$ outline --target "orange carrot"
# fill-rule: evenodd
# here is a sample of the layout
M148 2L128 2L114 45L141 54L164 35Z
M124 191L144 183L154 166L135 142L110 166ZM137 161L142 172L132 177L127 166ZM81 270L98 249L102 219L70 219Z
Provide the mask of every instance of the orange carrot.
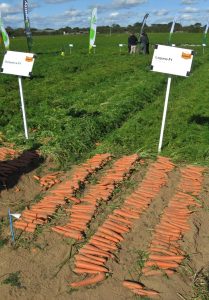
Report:
M184 258L184 256L174 255L170 256L172 255L164 256L166 255L155 255L151 254L149 257L150 260L169 261L181 262Z
M98 251L94 250L87 249L81 248L79 251L80 253L85 255L88 254L95 256L103 257L106 258L110 258L109 254L105 253L101 253L101 250L100 252L98 248Z
M149 290L135 289L131 290L136 294L137 294L141 296L146 296L150 297L159 296L159 293L157 291Z
M98 274L98 271L92 270L81 268L79 268L75 267L73 271L74 272L78 274L86 274L84 273L91 274Z
M147 261L145 264L146 268L147 267L157 266L163 269L167 269L180 267L179 266L179 264L174 262L166 262L160 261L154 260L156 261Z
M108 269L102 266L97 265L90 263L82 261L76 261L75 263L76 267L77 267L90 270L94 270L98 272L108 272Z
M81 256L84 256L88 258L90 258L96 261L100 262L105 263L107 259L105 258L99 257L94 255L88 254L84 254ZM78 257L80 254L77 254Z
M142 289L143 287L140 283L126 280L124 281L123 282L123 286L130 289Z
M79 282L75 282L70 284L70 286L75 288L78 287L86 286L88 285L95 284L104 280L106 276L105 277L105 273L100 273L98 274L93 277L87 278Z
M83 261L91 263L98 265L104 266L104 263L96 260L93 258L94 259L85 256L83 255L78 254L77 256L76 254L75 260L78 261Z

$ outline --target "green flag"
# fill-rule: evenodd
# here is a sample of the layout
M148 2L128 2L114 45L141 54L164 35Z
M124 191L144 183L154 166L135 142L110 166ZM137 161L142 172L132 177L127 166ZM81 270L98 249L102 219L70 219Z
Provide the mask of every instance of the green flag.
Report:
M9 37L4 27L1 15L1 12L0 15L0 32L1 30L2 37L6 51L7 50L9 49L10 42Z
M89 52L91 52L91 48L92 49L96 39L97 22L97 8L94 8L92 12L90 27L90 35L89 48Z

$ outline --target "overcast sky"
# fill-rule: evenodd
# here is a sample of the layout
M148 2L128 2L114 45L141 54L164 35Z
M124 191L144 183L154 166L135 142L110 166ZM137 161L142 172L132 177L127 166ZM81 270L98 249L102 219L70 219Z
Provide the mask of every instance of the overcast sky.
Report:
M133 24L137 22L141 22L145 13L150 13L150 15L147 24L160 23L167 23L173 20L175 16L182 25L193 24L199 22L201 22L204 26L209 18L209 0L111 0L28 0L30 11L29 15L30 19L31 27L40 28L58 28L67 26L72 27L89 27L89 17L91 13L91 9L94 7L98 7L98 25L109 25L115 23L122 25L126 25ZM0 11L1 11L5 27L10 26L15 28L19 27L23 27L23 21L22 4L23 0L5 0L0 3Z

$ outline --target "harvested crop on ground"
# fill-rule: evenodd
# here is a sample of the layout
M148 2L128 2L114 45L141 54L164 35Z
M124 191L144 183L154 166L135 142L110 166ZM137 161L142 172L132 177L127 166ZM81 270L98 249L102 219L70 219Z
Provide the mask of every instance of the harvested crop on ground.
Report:
M101 202L107 202L110 198L118 184L128 177L136 162L139 158L138 155L132 155L123 157L116 161L110 169L105 173L97 184L90 187L88 193L84 197L79 199L81 203L75 204L67 211L70 213L70 221L64 226L51 228L53 230L62 234L66 234L66 232L73 230L79 231L83 235L86 231L88 226L92 219L95 215L97 208Z
M84 261L80 256L81 253L85 258L85 254L90 254L94 257L100 257L109 258L114 257L114 252L118 250L118 246L124 239L123 234L129 232L134 225L134 220L137 220L140 216L148 207L163 186L166 185L168 179L167 174L176 166L167 158L163 157L159 157L156 163L152 164L147 173L145 178L140 185L125 201L120 209L115 209L112 214L110 214L105 222L99 227L97 231L90 239L87 244L83 246L75 257L75 264L76 270L80 265L80 261ZM86 265L82 265L83 274L87 273L95 266L95 262L91 261L88 266ZM107 269L102 272L109 272L109 270Z
M111 156L107 154L96 155L81 166L78 166L75 170L71 180L67 180L61 183L53 190L48 192L44 198L39 202L30 208L23 211L21 218L14 224L15 228L23 230L27 232L34 232L37 226L37 225L41 225L46 224L48 220L56 211L59 207L64 205L68 201L79 203L80 201L74 197L76 191L79 190L81 183L84 183L88 176L93 173L100 168L107 162L108 162ZM73 230L66 232L65 229L64 235L67 237L73 237L81 238L81 235L75 235L77 230ZM60 232L60 228L57 228L53 231Z
M191 230L189 219L195 208L200 208L203 206L197 202L194 197L199 196L203 182L203 174L204 168L189 166L180 170L181 176L181 180L177 188L177 192L169 202L168 207L163 212L160 222L156 227L150 247L148 260L146 262L142 271L142 276L162 276L165 274L168 276L172 276L176 270L185 258L186 254L181 248L179 242L187 231ZM131 290L139 295L144 296L144 289L138 290L132 288ZM148 295L152 298L152 294ZM153 296L157 296L154 293Z

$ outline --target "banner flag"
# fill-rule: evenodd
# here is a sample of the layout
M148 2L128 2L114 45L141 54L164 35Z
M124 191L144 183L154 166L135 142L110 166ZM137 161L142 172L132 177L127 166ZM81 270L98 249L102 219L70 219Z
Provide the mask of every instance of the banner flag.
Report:
M169 36L169 46L171 43L171 41L175 26L176 22L176 16L173 21Z
M23 0L23 10L24 16L25 30L27 41L28 49L30 53L32 49L33 40L32 42L32 34L30 28L30 23L28 13L28 0Z
M149 15L150 14L146 13L143 19L142 24L141 31L140 32L140 36L142 34L144 27L146 23L146 21Z
M1 15L1 12L0 15L0 29L2 36L2 37L4 44L6 50L10 50L9 49L10 42L9 37L4 27Z
M209 20L208 22L205 29L203 39L203 45L205 45L206 47L207 43L207 35L209 27Z
M90 37L89 48L89 52L91 52L91 48L92 49L96 39L97 22L97 8L94 8L92 12L90 27Z

